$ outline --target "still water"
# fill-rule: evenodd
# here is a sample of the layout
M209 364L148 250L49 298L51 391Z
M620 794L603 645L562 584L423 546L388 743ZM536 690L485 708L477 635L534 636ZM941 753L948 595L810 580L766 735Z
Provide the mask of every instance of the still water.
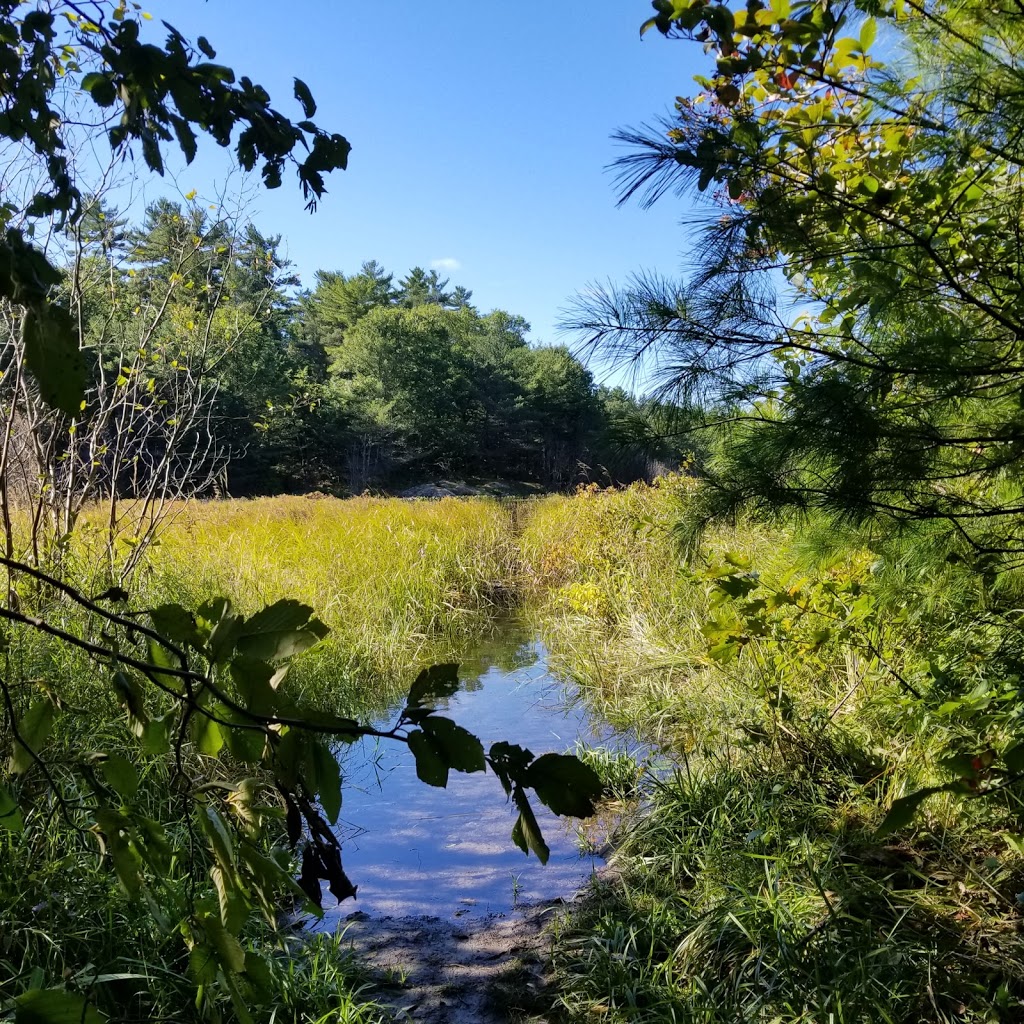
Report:
M328 910L325 926L357 910L376 916L426 915L471 920L485 915L507 913L520 905L557 897L572 897L602 860L593 850L583 853L575 825L550 813L534 798L532 802L552 854L546 867L521 852L511 841L510 832L516 816L493 773L450 774L447 789L429 787L417 779L413 757L403 744L365 740L343 751L344 803L339 824L346 872L358 888L358 897ZM581 705L568 706L565 684L549 671L544 645L515 621L502 624L460 662L460 691L438 705L438 711L478 735L486 748L503 739L526 746L535 754L570 751L578 739L592 743L605 742L608 728L591 720ZM405 702L377 724L391 725Z

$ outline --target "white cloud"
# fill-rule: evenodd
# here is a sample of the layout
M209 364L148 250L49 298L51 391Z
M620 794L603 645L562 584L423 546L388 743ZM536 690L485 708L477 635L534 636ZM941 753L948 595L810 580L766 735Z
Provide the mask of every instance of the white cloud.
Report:
M456 271L460 269L461 265L457 259L450 257L445 257L432 260L430 264L431 268L448 272Z

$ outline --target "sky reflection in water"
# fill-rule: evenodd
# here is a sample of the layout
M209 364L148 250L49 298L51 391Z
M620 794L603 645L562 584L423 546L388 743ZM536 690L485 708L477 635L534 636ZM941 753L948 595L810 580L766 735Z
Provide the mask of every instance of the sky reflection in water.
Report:
M479 916L510 911L515 904L572 895L602 861L597 856L581 854L574 827L532 800L552 856L545 867L532 855L528 859L510 840L515 815L496 777L489 772L466 775L451 771L447 789L432 788L417 780L413 757L403 744L365 741L343 753L344 803L338 825L344 840L345 871L358 887L358 899L332 908L326 896L326 928L357 909L375 915ZM563 684L549 673L543 644L512 622L486 639L460 666L461 690L437 709L477 735L487 748L498 739L521 744L536 754L571 750L577 739L600 740L606 731L594 728L582 708L565 708Z

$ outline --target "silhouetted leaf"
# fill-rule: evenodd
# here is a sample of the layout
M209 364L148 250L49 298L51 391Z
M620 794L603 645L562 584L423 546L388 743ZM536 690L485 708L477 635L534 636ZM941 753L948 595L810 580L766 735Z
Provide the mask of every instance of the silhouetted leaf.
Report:
M539 799L555 813L583 818L593 814L595 803L603 789L603 785L595 770L575 756L551 753L539 757L530 765L526 775L528 783L535 791Z
M308 87L302 80L295 78L294 83L294 94L302 106L305 118L309 118L313 117L316 111L316 104Z
M479 739L464 728L445 718L432 716L421 722L421 729L431 738L434 747L450 769L466 773L484 771L486 767L483 748Z
M411 708L420 707L452 695L457 692L459 685L457 664L440 664L427 668L421 672L410 689L406 704Z
M79 349L77 334L70 314L61 307L51 304L27 307L23 322L23 336L26 362L35 379L44 401L69 416L79 416L84 398L87 378L84 359Z
M500 741L490 747L488 758L492 768L502 784L507 796L512 794L514 786L523 784L526 772L533 759L533 755L531 751L518 745Z
M447 783L449 767L447 762L430 736L418 730L411 733L408 738L408 745L415 758L417 776L420 780L429 785L442 788L446 787Z

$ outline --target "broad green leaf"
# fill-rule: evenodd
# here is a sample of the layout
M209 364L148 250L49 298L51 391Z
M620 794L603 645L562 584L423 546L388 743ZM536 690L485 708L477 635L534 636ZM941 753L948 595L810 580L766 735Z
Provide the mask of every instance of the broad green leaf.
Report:
M138 775L133 765L124 757L118 754L112 754L99 764L99 770L108 784L120 795L126 799L130 799L137 793L139 782Z
M147 721L141 729L141 746L144 753L149 755L156 756L167 753L170 749L170 731L174 715L172 711L164 716Z
M243 624L243 618L232 612L231 602L225 598L217 598L198 609L198 615L212 626L208 645L212 659L218 663L225 661L234 649Z
M190 727L192 737L199 751L207 756L216 757L219 753L224 743L224 736L219 723L200 712L193 716Z
M274 977L265 957L249 949L245 956L245 972L247 981L256 991L261 998L266 999L271 998L274 992Z
M94 813L95 819L106 840L106 850L120 882L128 893L136 896L142 889L142 859L131 837L130 822L124 815L112 809L100 807Z
M225 871L233 873L235 863L234 844L229 830L222 817L214 807L208 807L198 815L200 824L210 841L211 848L214 853L216 859Z
M272 683L276 671L268 662L242 655L234 658L231 663L230 673L242 702L246 709L256 716L269 718L277 711L278 695Z
M211 983L216 979L218 967L218 960L216 951L213 946L206 943L195 944L190 951L188 972L190 976L197 985L206 985Z
M877 35L877 23L875 17L867 17L862 24L860 32L859 44L861 49L865 51L869 49L875 40Z
M210 874L217 896L221 922L229 933L237 935L248 918L249 908L241 891L237 889L234 881L218 863L210 868Z
M313 740L310 745L309 754L312 770L313 780L320 804L331 824L336 824L340 813L342 802L342 789L340 768L337 760L327 744L320 740Z
M249 658L267 662L278 662L287 660L313 646L327 635L328 629L316 619L311 619L302 628L284 629L266 629L258 633L250 632L251 620L242 627L242 632L235 645L239 653Z
M228 749L233 756L244 763L253 763L262 761L266 747L266 734L260 729L252 728L250 719L233 711L227 715L236 725L221 727L222 736Z
M101 1024L108 1019L82 995L58 989L30 989L14 999L15 1011L14 1024Z
M12 795L4 786L0 784L0 829L5 829L14 832L21 832L24 828L23 818L19 807Z
M166 669L180 670L181 667L177 660L165 647L154 640L150 639L148 643L149 664L155 667L149 670L153 678L159 685L169 690L173 693L180 694L184 692L183 680L177 676L159 670Z
M539 799L556 814L583 818L592 815L597 801L603 789L603 784L595 771L575 756L552 753L548 753L537 758L530 766L526 775L529 784L535 791Z
M169 869L173 855L173 851L163 825L154 819L146 817L135 817L135 823L139 838L137 845L142 858L155 874L164 874Z
M18 722L19 741L15 741L9 763L9 770L13 775L22 774L35 763L35 755L39 754L52 728L54 708L50 700L43 698L33 703L27 712Z

